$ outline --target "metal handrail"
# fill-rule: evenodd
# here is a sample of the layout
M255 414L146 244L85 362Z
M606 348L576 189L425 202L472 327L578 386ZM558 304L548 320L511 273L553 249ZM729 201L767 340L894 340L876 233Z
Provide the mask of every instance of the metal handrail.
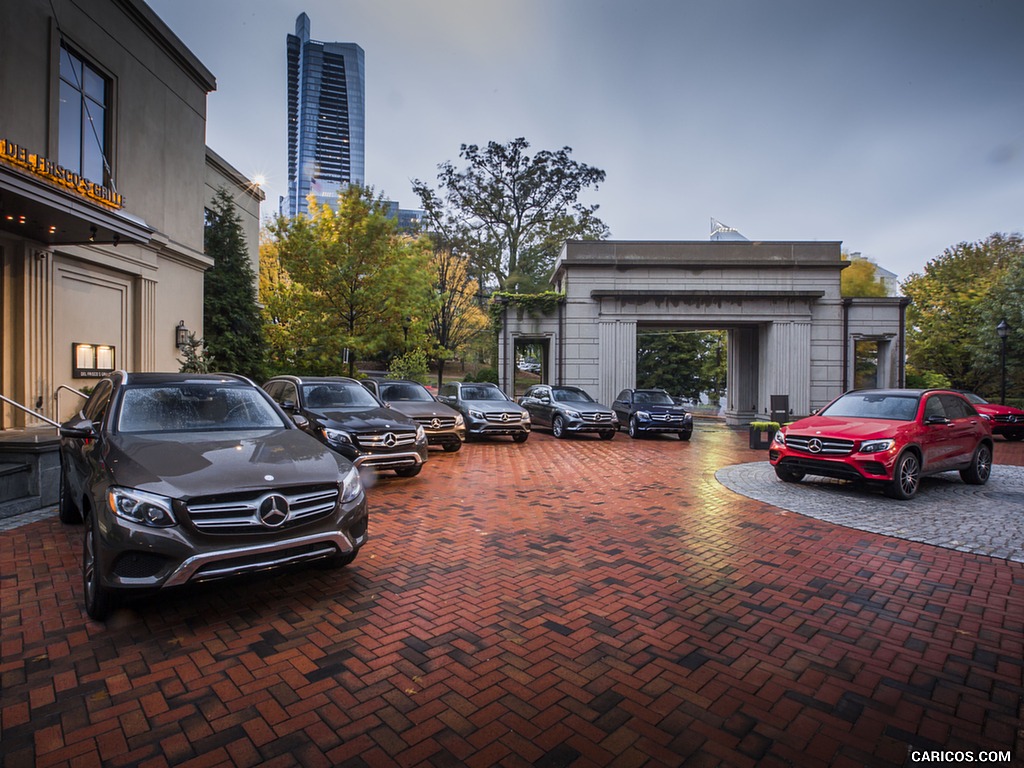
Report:
M59 384L56 389L53 396L56 403L56 412L58 416L62 413L60 399L60 391L63 390L69 391L86 400L87 400L89 396L79 390L64 384Z
M37 419L45 422L55 427L60 428L60 423L40 414L21 404L3 395L0 395L0 400L24 412Z

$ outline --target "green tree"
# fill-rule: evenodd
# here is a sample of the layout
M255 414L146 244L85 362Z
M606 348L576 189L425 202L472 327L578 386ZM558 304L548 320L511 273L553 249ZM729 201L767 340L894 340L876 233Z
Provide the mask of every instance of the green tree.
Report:
M450 249L441 249L434 253L430 265L435 295L435 305L428 322L427 333L431 343L432 357L437 363L437 381L439 388L443 382L445 362L461 353L472 339L489 327L488 317L480 308L478 301L479 285L470 275L468 259L453 253Z
M586 206L578 201L580 194L591 187L596 190L605 178L605 171L572 160L570 147L528 155L529 143L522 137L505 144L491 142L485 147L461 144L460 156L467 164L462 170L447 161L438 166L439 192L418 179L412 184L426 214L425 227L472 256L474 275L488 288L535 291L543 287L564 239L602 239L608 236L608 228L596 217L597 205Z
M726 386L725 332L658 331L637 333L637 386L645 388L663 388L672 395L697 400L701 394L707 394L712 402L719 402Z
M877 267L874 263L867 259L856 256L850 256L844 252L843 259L849 261L849 265L841 272L841 296L846 297L886 297L888 292L882 278L878 276Z
M990 398L999 391L999 342L994 329L1003 316L1014 317L1021 312L1020 276L1024 247L1021 236L996 233L978 243L961 243L945 250L941 256L929 262L921 274L913 273L902 284L903 293L912 300L907 312L908 363L921 374L937 373L945 376L955 387L972 390Z
M339 193L337 211L310 200L309 216L278 220L271 226L281 288L268 314L270 322L279 326L270 335L275 353L291 360L294 370L322 374L337 374L348 352L347 374L354 374L356 361L416 344L423 334L431 302L429 263L431 248L427 238L414 239L398 233L395 221L389 217L387 203L368 188L354 185ZM268 278L275 268L272 263L267 266Z
M211 368L259 379L264 373L265 348L260 311L256 301L256 277L252 268L240 220L230 193L222 187L215 194L205 230L205 252L215 263L204 275L204 351Z

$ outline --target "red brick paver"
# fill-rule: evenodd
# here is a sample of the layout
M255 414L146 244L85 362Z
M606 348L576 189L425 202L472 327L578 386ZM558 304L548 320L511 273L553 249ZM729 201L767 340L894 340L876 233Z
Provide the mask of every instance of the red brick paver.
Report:
M765 457L745 447L746 435L700 426L690 443L664 439L566 440L535 433L527 444L473 443L456 454L435 453L419 478L382 480L371 491L371 540L352 566L340 572L306 570L160 595L100 626L83 617L79 580L80 529L45 520L0 534L0 752L2 765L373 766L905 765L911 749L1000 750L1024 763L1020 712L1024 675L1024 565L849 530L762 505L726 490L713 477L718 466ZM999 442L995 460L1022 464L1015 445Z

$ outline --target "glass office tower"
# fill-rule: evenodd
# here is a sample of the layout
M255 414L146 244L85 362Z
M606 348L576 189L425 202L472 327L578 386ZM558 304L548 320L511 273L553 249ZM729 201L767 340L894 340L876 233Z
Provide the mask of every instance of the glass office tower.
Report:
M338 191L353 183L365 184L365 77L364 50L354 43L324 43L310 39L310 20L304 12L297 18L295 35L287 35L288 139L288 198L282 212L288 217L307 212L307 196L314 193L319 203L336 205Z

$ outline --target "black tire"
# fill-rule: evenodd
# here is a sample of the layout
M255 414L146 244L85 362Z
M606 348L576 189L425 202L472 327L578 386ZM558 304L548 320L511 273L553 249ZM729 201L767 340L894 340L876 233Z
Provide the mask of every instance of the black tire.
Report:
M641 435L641 431L638 426L636 420L635 416L631 416L629 420L627 431L630 437L634 439L638 439Z
M91 514L85 521L83 543L83 558L82 562L83 586L86 612L89 617L97 621L105 621L117 604L116 593L103 585L100 576L98 564L99 559L98 544L99 534L95 514Z
M445 452L458 452L462 447L462 441L461 440L457 441L453 441L444 443L442 447Z
M610 440L614 438L617 430L608 430L606 431L602 431L598 434L601 440Z
M418 464L411 467L406 467L395 470L397 476L405 478L409 478L417 476L420 472L422 468L422 464Z
M685 441L689 441L692 435L692 432L685 431L677 433L680 440Z
M63 469L61 469L61 479L59 487L58 515L61 522L67 524L78 524L82 523L82 515L73 500L68 487L68 481Z
M894 468L892 480L885 486L884 491L887 496L901 500L907 500L913 497L919 488L921 477L921 465L917 454L911 451L907 451L898 458Z
M513 435L514 442L519 443L524 443L528 440L529 436L529 432L521 432Z
M964 483L975 485L982 485L986 483L991 475L992 463L992 452L990 446L982 442L976 449L972 458L970 466L966 469L960 471L960 475Z
M559 415L556 415L552 423L552 433L555 438L562 439L566 437L565 424L563 417Z
M775 473L779 480L789 483L798 483L805 477L805 473L786 469L780 466L775 466Z

